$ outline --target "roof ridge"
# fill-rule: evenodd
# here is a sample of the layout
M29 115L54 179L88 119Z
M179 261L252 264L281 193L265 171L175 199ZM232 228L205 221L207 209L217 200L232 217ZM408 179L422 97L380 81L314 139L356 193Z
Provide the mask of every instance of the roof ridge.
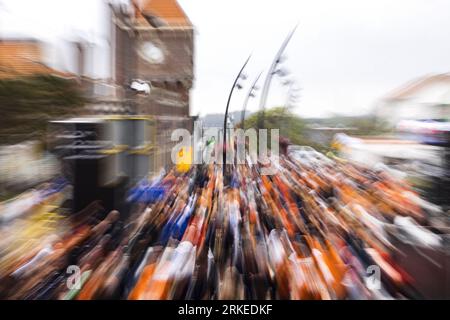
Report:
M188 17L186 13L177 0L142 0L140 1L134 0L133 4L138 11L139 11L139 15L143 16L147 13L155 16L167 22L169 26L192 26L192 23Z
M403 85L391 91L386 95L384 96L383 100L392 100L405 98L409 96L414 92L426 86L427 85L436 81L442 81L442 80L450 82L450 73L438 73L434 74L430 74L419 77L409 81Z

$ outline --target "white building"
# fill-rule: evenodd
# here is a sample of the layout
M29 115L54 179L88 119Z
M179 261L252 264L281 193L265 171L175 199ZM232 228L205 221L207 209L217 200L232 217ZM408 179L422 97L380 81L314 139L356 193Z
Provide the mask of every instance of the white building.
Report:
M376 108L377 117L395 125L402 120L450 119L450 73L422 77L407 84L392 92L381 99Z

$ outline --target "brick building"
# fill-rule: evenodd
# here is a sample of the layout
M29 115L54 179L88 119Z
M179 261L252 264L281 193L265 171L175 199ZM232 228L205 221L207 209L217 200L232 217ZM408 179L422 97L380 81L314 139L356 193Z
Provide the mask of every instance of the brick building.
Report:
M180 128L193 129L193 119L190 115L190 92L193 82L194 27L187 16L176 0L130 0L128 5L112 6L111 27L112 68L113 86L120 89L116 91L116 101L122 101L122 108L128 113L154 116L156 126L155 135L152 139L155 143L154 147L149 154L155 173L160 167L170 168L173 164L171 160L171 151L177 142L171 141L171 134L174 129ZM138 94L129 88L135 79L151 84L150 94Z
M114 84L124 88L128 88L133 79L138 79L151 83L152 88L150 96L137 95L126 89L122 93L123 97L132 101L134 112L159 116L166 116L189 117L189 95L193 80L193 36L194 30L190 21L176 0L132 0L130 5L113 8L112 13L112 41L112 68Z
M73 75L53 69L45 64L43 54L43 43L35 39L21 38L7 39L0 38L0 79L11 79L21 77L26 77L38 75L48 75L66 78L73 78Z

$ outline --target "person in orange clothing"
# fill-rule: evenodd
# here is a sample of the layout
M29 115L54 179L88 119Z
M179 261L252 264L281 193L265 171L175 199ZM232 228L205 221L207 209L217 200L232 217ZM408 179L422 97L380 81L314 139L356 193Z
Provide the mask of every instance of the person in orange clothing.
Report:
M142 273L138 281L128 296L129 301L130 300L138 300L142 299L144 295L148 285L152 278L156 267L155 263L154 263L147 265L142 272Z

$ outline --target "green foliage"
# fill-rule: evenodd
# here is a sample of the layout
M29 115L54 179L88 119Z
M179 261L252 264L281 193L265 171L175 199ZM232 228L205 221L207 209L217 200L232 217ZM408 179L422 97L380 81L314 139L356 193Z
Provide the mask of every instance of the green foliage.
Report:
M266 110L264 113L264 128L269 129L280 129L280 137L287 137L293 144L304 145L312 145L311 141L307 140L304 134L306 126L305 122L298 116L294 114L284 107L277 107ZM244 121L245 127L247 129L252 127L257 129L258 118L262 111L253 114Z
M40 138L44 132L49 120L66 115L75 114L78 107L82 106L85 102L77 86L73 81L51 76L36 76L30 77L0 80L0 108L1 112L0 123L0 144L7 143L13 143L30 138Z
M334 116L329 118L307 119L303 119L283 107L276 107L265 111L264 116L264 128L269 129L280 129L280 136L289 138L292 144L310 146L321 152L325 153L331 150L329 143L321 143L314 141L310 134L312 127L317 126L331 127L336 128L336 127L343 128L343 133L346 129L351 129L349 134L358 136L371 135L377 135L389 133L389 126L384 122L370 115L364 116L355 116L351 117L341 116ZM253 114L244 121L246 129L252 127L257 129L258 118L262 111Z
M333 127L346 128L350 128L351 130L349 134L359 136L369 136L391 133L392 129L387 122L372 115L358 116L341 116L335 115L328 118L314 118L306 119L307 124L314 126Z
M376 135L385 134L391 132L391 129L388 124L384 121L373 116L367 116L365 117L361 117L352 119L349 126L356 128L355 135Z

